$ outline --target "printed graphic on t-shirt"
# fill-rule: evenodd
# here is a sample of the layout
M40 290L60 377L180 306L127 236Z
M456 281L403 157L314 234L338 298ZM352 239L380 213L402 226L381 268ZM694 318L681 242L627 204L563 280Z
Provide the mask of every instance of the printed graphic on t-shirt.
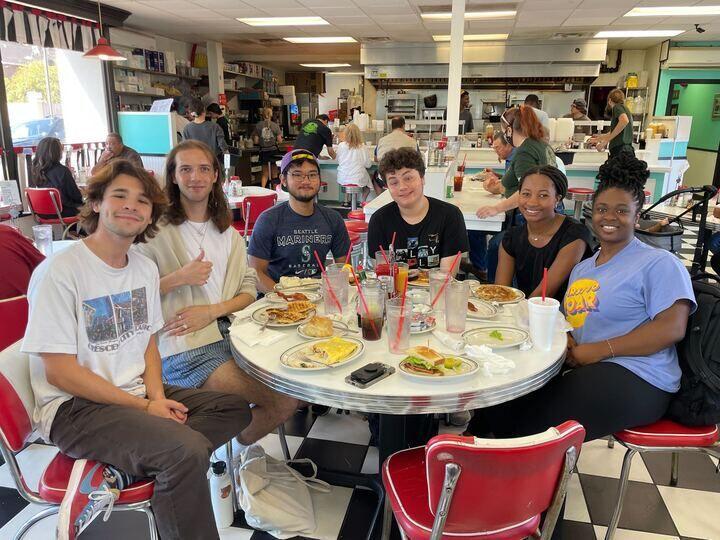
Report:
M584 326L587 316L591 313L599 311L599 301L597 296L600 286L597 281L590 279L580 279L573 282L568 288L565 296L564 303L566 318L573 328L580 328Z
M142 287L130 291L84 300L82 304L85 328L88 339L88 348L94 352L116 351L126 341L139 333L149 331L151 327L148 323L148 310L146 288Z
M316 228L294 229L291 234L276 236L276 243L279 248L292 248L299 245L296 257L290 257L287 267L290 272L295 275L309 277L315 275L318 271L317 265L313 253L314 246L323 245L332 245L333 234L323 234Z
M262 140L265 144L265 146L271 145L275 141L275 136L273 130L269 127L266 126L262 128L261 135Z
M431 268L439 266L440 262L439 247L438 249L439 239L439 233L429 234L427 244L420 245L420 239L417 237L411 237L407 239L406 249L399 249L395 250L395 255L397 260L408 264L410 268L414 268L418 267L425 268Z
M313 122L309 122L302 127L303 134L308 135L312 134L317 133L318 129L318 127L317 123Z

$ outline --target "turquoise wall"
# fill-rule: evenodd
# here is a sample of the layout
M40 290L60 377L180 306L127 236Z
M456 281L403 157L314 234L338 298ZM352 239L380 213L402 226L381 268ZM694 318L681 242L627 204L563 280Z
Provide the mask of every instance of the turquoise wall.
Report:
M701 69L694 70L688 69L669 69L660 71L659 83L656 97L655 108L655 116L665 116L667 101L669 91L670 81L674 79L684 79L688 80L697 79L720 79L720 69Z
M712 112L713 102L716 94L720 94L720 84L706 84L696 83L680 89L677 114L681 116L693 116L693 125L688 146L713 152L717 152L720 141L720 119L712 119Z

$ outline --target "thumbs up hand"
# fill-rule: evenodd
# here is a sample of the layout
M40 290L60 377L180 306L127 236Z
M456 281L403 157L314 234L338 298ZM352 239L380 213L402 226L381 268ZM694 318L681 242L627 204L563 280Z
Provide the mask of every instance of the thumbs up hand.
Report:
M182 276L182 280L185 285L196 286L200 286L206 284L211 273L213 265L211 261L204 261L205 253L201 248L199 255L194 259L182 267L180 271Z

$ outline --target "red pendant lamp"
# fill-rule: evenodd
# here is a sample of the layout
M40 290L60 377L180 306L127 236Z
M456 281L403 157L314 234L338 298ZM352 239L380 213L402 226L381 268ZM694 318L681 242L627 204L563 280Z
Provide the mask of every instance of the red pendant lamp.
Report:
M102 61L123 61L127 58L111 47L108 40L104 37L100 37L96 46L91 49L83 55L86 58L97 58ZM98 8L100 31L102 34L102 19L100 1L98 0Z

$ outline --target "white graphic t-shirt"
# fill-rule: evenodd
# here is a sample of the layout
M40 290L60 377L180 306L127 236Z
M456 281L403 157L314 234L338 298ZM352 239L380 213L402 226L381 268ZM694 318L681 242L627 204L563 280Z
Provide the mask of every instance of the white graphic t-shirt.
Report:
M34 422L38 424L39 433L48 441L53 420L59 406L73 396L48 383L40 353L76 354L78 363L121 389L138 396L145 396L145 387L142 377L145 367L144 355L151 336L162 328L163 324L159 290L159 275L156 265L145 257L133 251L128 254L128 263L125 268L117 269L109 266L87 248L83 240L47 259L36 268L29 283L28 296L30 310L28 324L21 350L30 355L31 384L35 395Z

